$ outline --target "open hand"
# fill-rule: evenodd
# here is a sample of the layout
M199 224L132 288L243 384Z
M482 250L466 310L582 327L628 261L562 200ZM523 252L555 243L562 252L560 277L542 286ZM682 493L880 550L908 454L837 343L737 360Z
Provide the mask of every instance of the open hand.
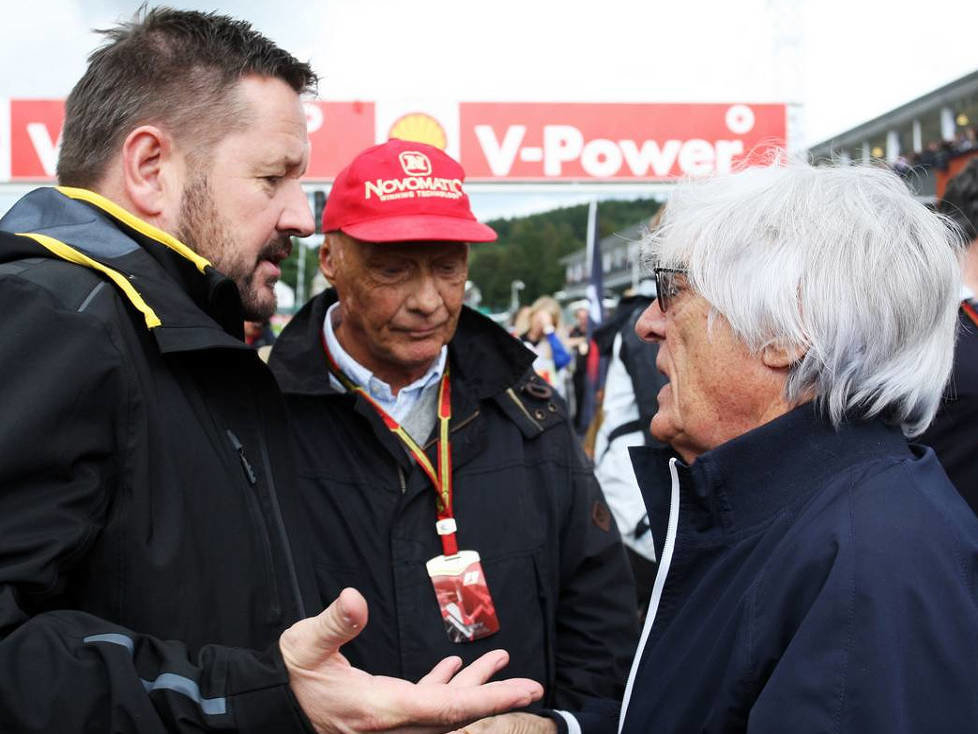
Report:
M529 679L514 679L485 683L489 678L508 663L508 652L498 650L487 653L462 670L459 657L445 658L416 684L392 677L375 676L353 667L339 651L340 647L361 632L367 622L367 605L360 593L348 587L322 614L299 621L281 635L279 644L295 696L317 732L358 732L405 729L421 732L446 731L472 721L524 706L542 697L541 685Z

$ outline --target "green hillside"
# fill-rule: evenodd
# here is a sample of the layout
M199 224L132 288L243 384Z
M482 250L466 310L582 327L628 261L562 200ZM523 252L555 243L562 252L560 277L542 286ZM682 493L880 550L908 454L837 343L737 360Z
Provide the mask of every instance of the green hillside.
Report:
M564 286L564 271L558 260L563 256L585 247L588 206L584 204L523 217L487 221L499 234L498 242L473 245L469 278L481 289L483 306L494 311L504 310L509 305L511 281L522 280L526 287L520 296L523 303L530 303L539 296L556 292ZM647 221L661 204L652 198L626 201L601 201L598 206L599 234L603 237L622 230L640 221Z

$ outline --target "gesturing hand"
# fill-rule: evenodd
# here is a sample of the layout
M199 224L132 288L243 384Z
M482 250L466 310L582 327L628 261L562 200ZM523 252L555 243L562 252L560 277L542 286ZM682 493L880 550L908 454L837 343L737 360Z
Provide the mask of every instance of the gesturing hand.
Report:
M353 667L339 651L340 647L361 632L367 621L367 605L360 593L348 588L322 614L299 621L282 634L279 643L294 694L317 732L364 732L404 728L419 731L444 731L483 717L527 705L542 696L542 687L530 679L514 679L484 683L496 672L508 663L508 655L503 649L487 653L464 669L458 656L444 659L416 684L392 677L375 676Z
M558 730L557 725L552 719L528 713L512 712L486 718L467 725L460 729L456 734L557 734Z

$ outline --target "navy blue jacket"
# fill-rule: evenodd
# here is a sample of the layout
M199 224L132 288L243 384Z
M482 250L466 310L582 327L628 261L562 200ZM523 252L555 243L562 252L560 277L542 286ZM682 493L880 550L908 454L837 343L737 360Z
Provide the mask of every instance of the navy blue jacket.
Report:
M624 697L623 732L820 732L955 733L978 731L978 521L951 485L931 449L908 445L900 432L877 421L845 425L836 433L808 404L704 454L688 467L676 460L664 466L665 454L640 446L631 452L652 519L661 521L653 537L665 539L647 623Z

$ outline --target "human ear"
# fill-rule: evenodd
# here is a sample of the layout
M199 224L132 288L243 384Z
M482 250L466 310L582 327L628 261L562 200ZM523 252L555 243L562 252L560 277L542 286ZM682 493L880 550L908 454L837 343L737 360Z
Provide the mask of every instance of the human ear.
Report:
M138 216L145 219L167 218L171 214L175 215L182 191L174 179L177 172L173 170L176 164L172 142L168 134L153 125L143 125L131 131L124 141L122 150L123 184L127 198L135 208Z
M801 346L788 346L775 342L767 344L763 349L761 355L763 363L769 368L783 370L800 361L805 355L808 350Z
M335 236L332 234L326 234L319 251L319 262L320 270L324 276L332 283L336 272L335 265L335 261L338 256L338 249Z

